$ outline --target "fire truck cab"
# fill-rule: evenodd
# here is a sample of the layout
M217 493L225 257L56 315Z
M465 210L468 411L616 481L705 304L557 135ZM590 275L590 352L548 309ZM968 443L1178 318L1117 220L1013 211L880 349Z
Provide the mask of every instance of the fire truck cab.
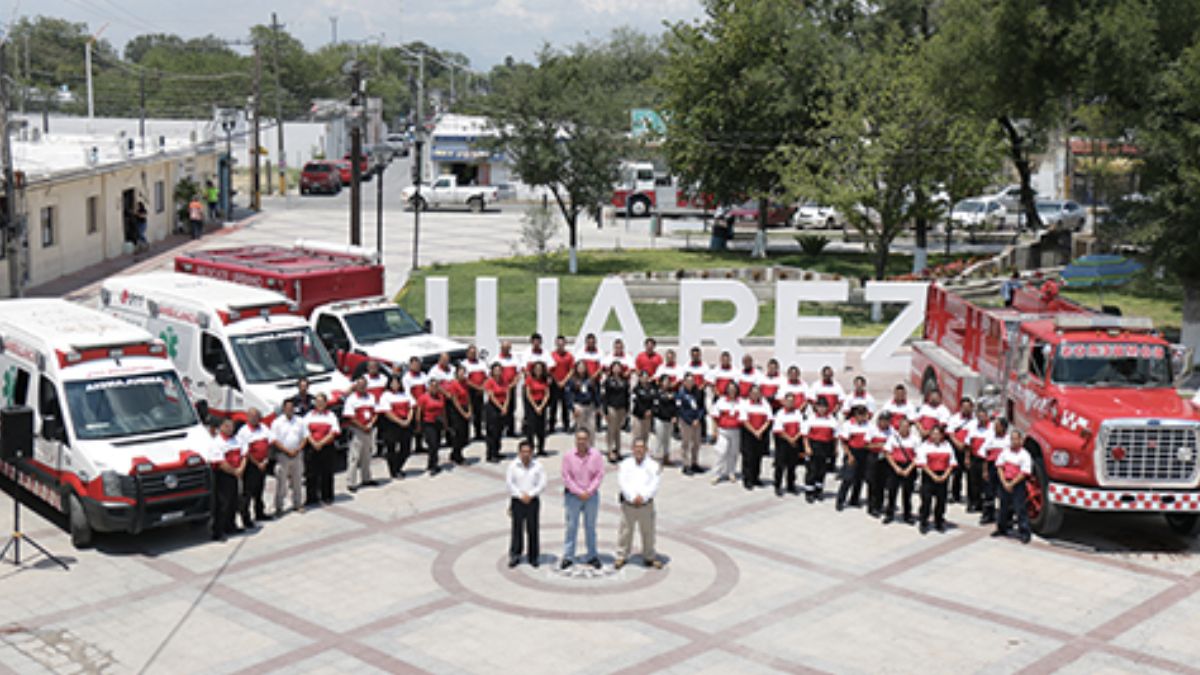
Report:
M1188 368L1186 351L1165 341L1148 319L1099 314L1057 295L1028 286L1017 291L1012 308L983 308L937 285L930 287L924 340L915 342L911 380L924 391L940 387L948 403L969 396L991 395L998 400L1000 410L1024 436L1035 463L1028 504L1032 525L1042 535L1051 535L1061 527L1065 509L1161 513L1175 532L1193 534L1200 519L1200 415L1175 387Z
M137 532L162 526L208 520L211 509L211 479L206 456L211 440L193 406L163 343L141 329L91 309L60 300L27 300L0 301L0 368L5 406L29 406L35 415L32 455L0 458L0 475L12 485L30 494L64 515L75 547L90 545L95 532Z

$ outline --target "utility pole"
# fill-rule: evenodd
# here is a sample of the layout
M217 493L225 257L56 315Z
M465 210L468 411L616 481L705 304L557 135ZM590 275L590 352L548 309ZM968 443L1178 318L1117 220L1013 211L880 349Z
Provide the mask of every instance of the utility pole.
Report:
M376 247L380 262L382 263L383 245L383 219L384 215L383 200L383 192L384 172L388 163L379 160L377 167L376 176L375 178L377 191L376 236L377 243Z
M141 71L139 75L139 137L142 150L144 151L145 147L145 130L146 108L145 72Z
M350 101L351 149L350 242L354 246L360 246L362 242L361 215L361 168L362 146L362 116L361 111L365 103L361 93L362 77L360 62L356 59L353 63L351 71L352 92Z
M89 121L93 119L94 115L93 80L91 51L92 53L92 41L90 38L85 44L85 60L86 82L87 106L87 113Z
M419 267L419 244L420 214L424 204L421 194L421 186L423 169L424 125L424 79L425 75L424 60L424 51L418 54L418 87L415 142L416 150L414 159L415 163L413 173L415 188L414 202L412 206L414 215L414 222L411 270L416 271Z
M22 293L21 283L22 277L20 256L21 252L21 228L16 215L16 199L15 178L10 141L8 114L10 102L7 75L7 45L0 44L0 132L0 161L3 165L5 206L4 211L4 228L9 277L9 297L20 297Z
M331 42L334 46L338 44L338 35L337 31L338 17L336 16L330 16L331 30Z
M273 11L271 24L272 34L272 57L275 82L275 102L278 150L277 163L279 175L279 195L286 197L287 192L286 171L287 166L284 143L284 129L282 111L282 94L279 58L278 32L282 27L277 21L276 15Z
M261 92L261 56L258 43L256 40L253 45L254 55L254 84L253 107L253 129L251 149L252 157L252 207L256 212L261 211L260 138Z

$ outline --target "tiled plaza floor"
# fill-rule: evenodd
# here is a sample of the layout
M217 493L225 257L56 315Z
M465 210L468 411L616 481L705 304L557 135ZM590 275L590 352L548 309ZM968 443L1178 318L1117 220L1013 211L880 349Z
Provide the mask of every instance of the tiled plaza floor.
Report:
M1071 517L1061 537L1028 545L992 538L958 507L951 507L949 532L922 536L911 526L881 524L855 509L836 514L831 501L811 506L796 497L777 498L769 488L747 493L739 486L666 472L658 503L660 550L670 561L660 572L632 564L618 571L611 567L617 524L615 473L605 477L599 535L606 568L596 574L561 575L556 568L563 532L558 453L568 447L568 436L557 435L549 443L555 455L545 461L553 480L542 505L543 565L506 568L507 519L502 466L474 463L432 479L417 471L425 457L411 460L408 479L340 496L335 506L287 516L225 543L211 543L202 529L188 528L102 538L95 550L73 551L63 532L33 515L26 530L41 543L73 560L68 573L32 556L25 567L0 566L0 673L383 672L559 673L964 672L1200 672L1200 546L1174 535L1154 516ZM0 496L1 527L10 529L10 500ZM478 442L467 451L473 460L483 452Z

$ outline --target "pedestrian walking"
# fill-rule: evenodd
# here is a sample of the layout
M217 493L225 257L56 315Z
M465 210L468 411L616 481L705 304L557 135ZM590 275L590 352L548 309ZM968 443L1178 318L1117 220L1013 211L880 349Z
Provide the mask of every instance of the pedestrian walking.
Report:
M742 459L742 477L743 487L747 490L753 490L761 485L761 466L763 457L769 454L769 447L773 417L771 406L763 398L759 385L753 384L748 391L748 398L741 401L742 436L739 448Z
M484 383L486 427L486 461L493 463L501 461L501 441L504 421L512 404L511 395L511 390L504 380L503 369L500 363L496 361L491 368L491 375Z
M402 379L398 376L391 376L388 389L381 395L378 404L378 433L384 449L390 477L397 479L404 479L404 466L411 452L412 447L413 425L416 403L404 389Z
M664 369L660 367L656 395L653 408L653 423L654 455L661 468L673 465L670 448L677 417L677 408L675 394L670 381L670 375L660 372Z
M242 479L242 487L240 507L243 522L247 523L246 527L253 527L255 521L269 520L263 501L270 451L271 441L269 428L262 424L261 413L257 408L252 407L247 410L247 421L237 432L238 441L242 444L246 459Z
M944 428L940 425L934 425L928 432L923 443L918 448L916 461L922 472L920 485L921 501L919 516L921 533L925 534L929 528L929 519L932 514L935 529L939 532L945 532L945 523L944 518L947 498L948 484L956 461L953 448L945 439Z
M203 234L205 208L203 203L199 194L195 194L188 205L188 214L190 235L192 240L198 240Z
M608 461L615 463L619 462L621 458L621 433L629 412L630 398L630 390L628 381L624 373L624 367L620 362L616 362L609 369L603 383L602 394L603 410L605 418Z
M734 481L742 437L743 409L738 398L738 384L731 378L725 382L725 388L722 394L711 407L709 413L717 430L716 457L712 482L714 485L722 481Z
M239 484L244 466L244 451L243 446L234 433L234 424L232 419L226 418L221 421L217 436L213 438L210 460L214 474L214 492L212 526L212 540L225 541L227 534L235 534L241 531L236 525L235 520L239 503Z
M655 499L660 486L660 466L647 456L646 442L634 440L630 456L621 462L618 474L621 520L618 532L618 542L614 565L616 569L621 569L629 558L635 529L640 531L642 559L645 566L660 569L664 566L656 551L656 512Z
M772 431L775 438L774 477L775 495L782 497L785 490L791 494L798 494L796 483L796 470L804 453L802 436L804 424L803 414L796 406L796 395L789 393L784 397L781 410L774 417Z
M376 485L372 478L370 463L376 447L376 424L378 403L368 391L366 377L360 376L354 380L352 392L343 402L343 417L350 436L347 484L349 491L356 492L360 487Z
M540 497L547 484L547 477L539 460L534 457L531 444L526 440L519 443L517 456L509 466L506 475L506 481L510 497L511 530L508 565L511 569L518 564L523 551L527 553L529 564L536 569L540 563L539 529Z
M599 491L604 475L604 458L592 445L587 433L581 430L575 433L575 448L564 455L561 468L561 476L564 484L565 530L564 552L559 569L569 569L575 562L576 543L580 516L584 521L584 534L587 556L584 562L597 569L602 568L596 545L596 524L599 507Z
M332 504L334 500L334 474L336 463L336 450L333 444L341 430L337 416L328 410L328 400L325 394L318 394L314 399L313 408L304 417L306 451L313 454L312 471L308 476L315 487L315 497L324 504Z
M1024 436L1018 431L1014 430L1009 433L1009 445L997 457L995 461L996 472L1000 486L1000 513L993 536L1008 536L1014 517L1017 524L1018 536L1022 543L1028 544L1031 538L1029 518L1026 506L1028 481L1033 474L1033 464L1031 455L1024 446Z
M304 513L304 498L302 492L303 470L303 456L305 432L302 418L296 415L294 402L290 399L284 401L280 415L275 418L270 427L270 438L274 456L276 487L274 497L274 514L276 518L282 517L286 498L290 490L294 511Z

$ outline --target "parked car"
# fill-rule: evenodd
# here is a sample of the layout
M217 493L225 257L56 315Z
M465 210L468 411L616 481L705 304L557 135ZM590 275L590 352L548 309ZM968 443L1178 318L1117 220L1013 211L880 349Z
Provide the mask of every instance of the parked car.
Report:
M759 200L749 200L732 207L724 213L726 218L731 218L736 222L758 223L759 217ZM772 227L786 226L790 224L796 210L795 206L782 204L775 202L769 202L767 216L767 226Z
M1017 212L1021 210L1020 185L1008 185L989 197L997 201L1009 212ZM1037 190L1032 188L1034 200L1037 199Z
M1086 220L1086 213L1082 206L1073 201L1046 200L1037 202L1036 209L1044 227L1048 229L1064 229L1077 232L1083 228Z
M337 194L341 189L343 183L341 179L337 165L333 162L323 161L312 161L305 164L302 170L300 178L300 191L302 195L321 193Z
M793 218L793 224L797 229L810 228L834 229L845 225L845 218L834 207L820 205L815 202L805 202L797 209Z
M360 155L359 162L360 180L364 182L369 181L373 175L373 168L368 155L364 153ZM350 169L349 163L351 162L351 154L347 153L342 159L348 164L347 168ZM348 178L345 182L349 184L350 180Z
M409 153L409 141L407 135L400 133L390 133L385 138L384 145L391 153L393 157L407 157Z
M996 229L1004 225L1005 209L1000 200L984 198L972 198L963 200L955 204L950 213L950 221L956 227L971 229Z

